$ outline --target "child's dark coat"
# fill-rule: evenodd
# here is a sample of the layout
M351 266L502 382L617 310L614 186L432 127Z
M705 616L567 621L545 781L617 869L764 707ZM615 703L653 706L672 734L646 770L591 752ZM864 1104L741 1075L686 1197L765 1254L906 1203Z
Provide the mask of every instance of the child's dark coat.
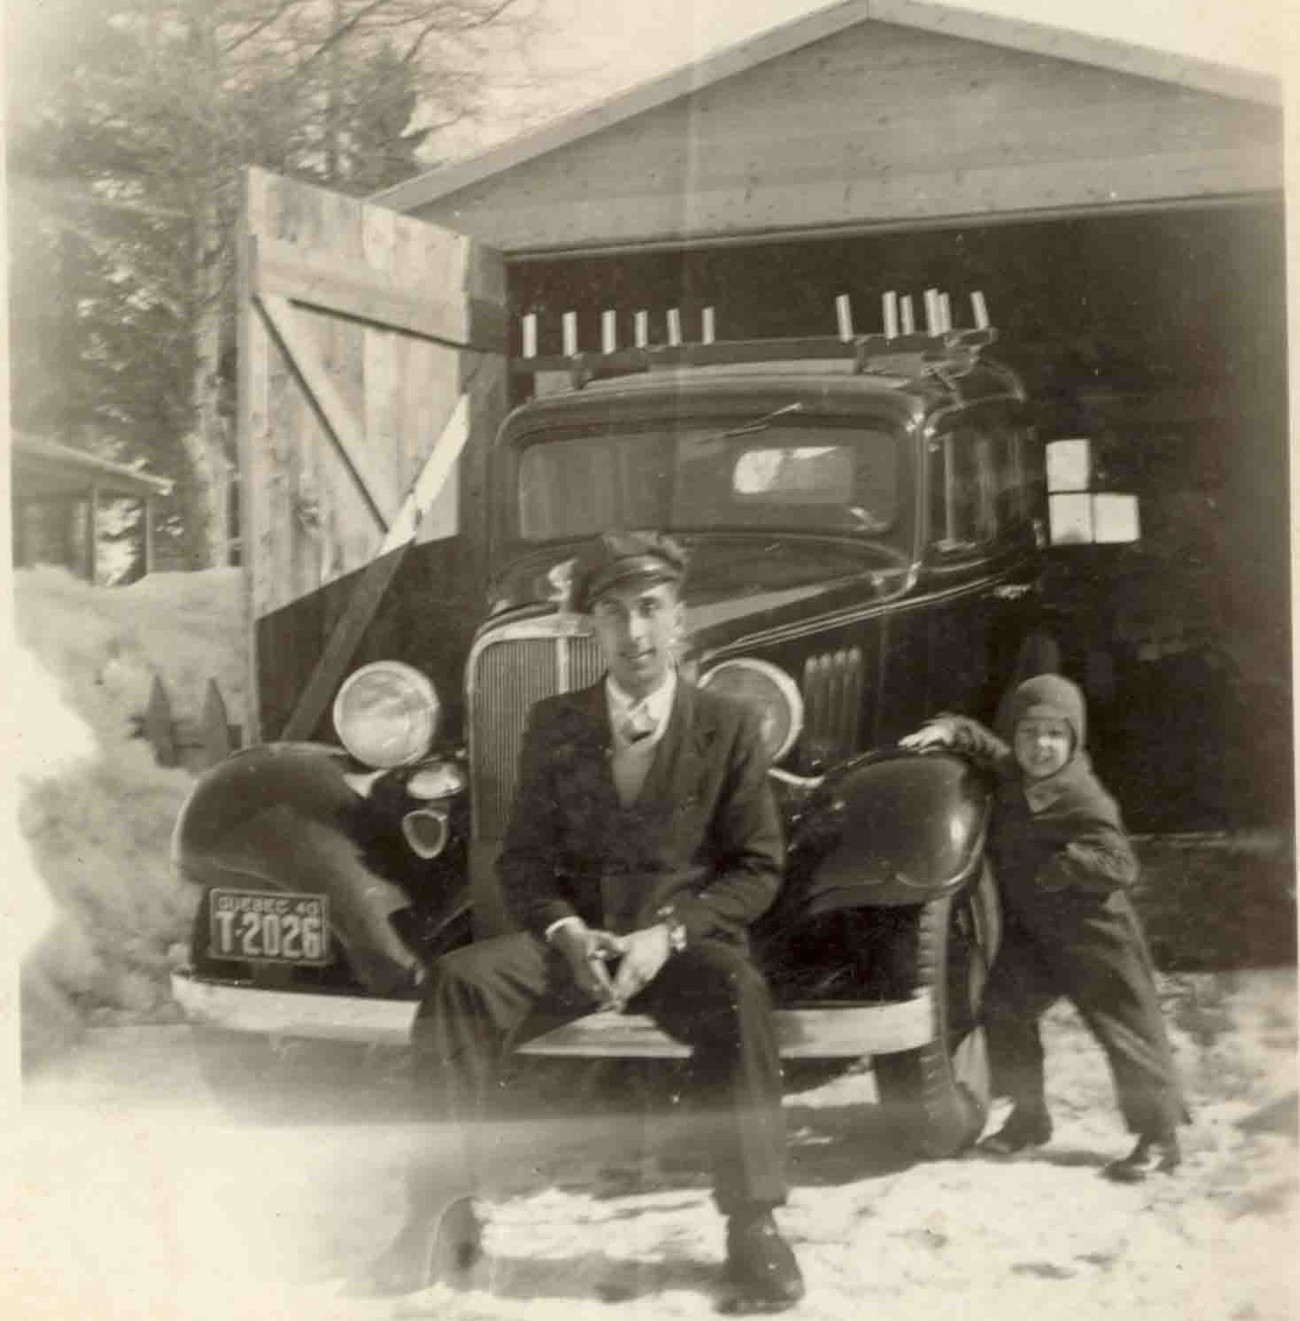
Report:
M1187 1116L1156 997L1150 959L1138 920L1126 892L1140 872L1116 804L1093 773L1084 746L1086 730L1083 696L1069 680L1045 674L1020 685L1007 707L1006 733L1013 738L1016 722L1031 715L1066 720L1075 735L1072 757L1060 771L1044 779L1026 779L1007 744L975 721L949 716L955 748L998 772L999 781L989 846L1005 907L1004 941L987 986L984 1005L995 1091L1030 1109L1044 1104L1043 1053L1036 1020L1060 994L1073 1002L1107 1054L1124 1118L1132 1132L1149 1135L1168 1134Z

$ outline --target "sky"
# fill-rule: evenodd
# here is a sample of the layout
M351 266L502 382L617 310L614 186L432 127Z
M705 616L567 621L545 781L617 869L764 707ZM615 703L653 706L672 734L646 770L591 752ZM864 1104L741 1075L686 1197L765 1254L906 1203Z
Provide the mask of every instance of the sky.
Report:
M509 69L510 86L494 95L485 121L457 135L452 144L455 155L466 155L545 120L564 114L744 39L827 6L827 0L575 0L533 0L537 20L524 41L506 36L500 47L501 62ZM1300 0L1069 0L944 0L949 7L1031 21L1281 76L1288 64L1289 29L1300 27Z

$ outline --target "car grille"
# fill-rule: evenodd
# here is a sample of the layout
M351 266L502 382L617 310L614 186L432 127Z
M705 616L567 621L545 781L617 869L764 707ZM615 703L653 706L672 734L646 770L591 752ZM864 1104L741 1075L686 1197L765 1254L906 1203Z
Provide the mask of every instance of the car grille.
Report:
M514 795L522 736L529 708L541 698L593 684L603 672L603 662L596 638L586 634L558 633L553 628L539 635L510 630L480 646L472 662L469 689L469 719L471 758L471 783L475 839L496 841L502 837Z
M801 686L805 709L802 760L805 770L814 770L852 755L859 748L864 686L863 655L857 646L809 657L804 666Z

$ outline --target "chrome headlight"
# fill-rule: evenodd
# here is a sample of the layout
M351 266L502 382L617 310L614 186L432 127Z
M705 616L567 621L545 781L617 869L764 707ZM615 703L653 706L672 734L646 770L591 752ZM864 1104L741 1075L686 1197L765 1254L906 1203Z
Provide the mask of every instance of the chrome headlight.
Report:
M371 766L385 769L410 764L424 757L435 740L442 712L433 684L415 668L397 661L380 661L359 668L343 683L333 703L334 728L345 749L357 760Z
M762 737L770 759L774 764L788 753L798 738L803 726L804 712L802 696L796 682L776 665L757 659L741 658L722 662L703 675L700 686L734 697L756 710L760 716Z

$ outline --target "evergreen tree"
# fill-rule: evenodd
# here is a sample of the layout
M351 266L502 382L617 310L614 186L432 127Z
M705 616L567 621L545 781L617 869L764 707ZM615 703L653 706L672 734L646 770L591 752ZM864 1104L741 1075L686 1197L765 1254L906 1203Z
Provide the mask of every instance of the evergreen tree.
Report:
M222 556L225 514L221 498L233 466L234 256L242 167L254 165L360 195L422 169L417 154L431 132L473 110L478 83L466 73L475 33L507 16L522 0L14 0L6 12L10 53L11 305L14 425L123 459L142 458L177 485L158 530L160 550L195 568Z

